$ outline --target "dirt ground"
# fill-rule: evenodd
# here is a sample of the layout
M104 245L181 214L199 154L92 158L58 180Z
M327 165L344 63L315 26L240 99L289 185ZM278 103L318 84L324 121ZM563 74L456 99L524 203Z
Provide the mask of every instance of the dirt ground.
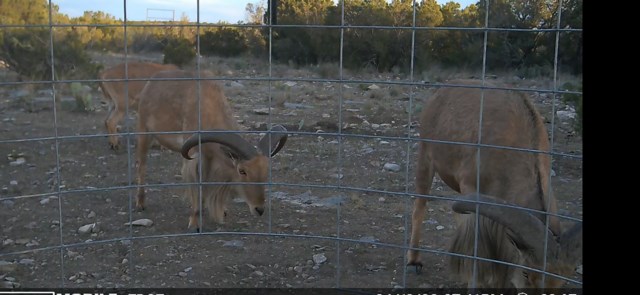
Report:
M130 144L118 152L109 150L103 123L107 112L96 85L89 83L97 110L86 112L72 111L68 100L59 106L55 115L46 94L50 86L36 85L44 96L35 107L25 107L24 99L16 98L17 86L0 86L0 140L20 140L0 143L0 280L5 286L40 287L164 287L308 287L385 288L397 286L414 287L457 287L462 286L448 275L445 251L454 230L450 201L430 201L422 240L424 270L420 275L405 267L404 245L408 244L412 199L402 193L413 193L415 145L401 139L408 133L416 137L419 107L429 94L428 82L423 86L392 85L374 81L408 82L409 78L403 74L345 73L345 78L358 81L375 80L366 83L308 82L290 80L312 78L339 79L337 67L295 68L273 64L274 82L244 79L268 76L268 63L257 60L205 58L202 66L227 80L221 81L239 122L248 130L265 130L267 122L284 124L289 131L305 132L291 135L285 147L271 162L272 183L267 213L261 217L252 217L243 202L235 199L229 206L229 214L223 226L206 219L203 234L197 235L187 230L189 202L181 197L180 155L158 147L151 150L147 176L147 209L143 212L132 212L135 194L133 169L135 136L121 137ZM582 219L582 159L554 156L552 183L562 214ZM555 118L554 151L577 156L582 156L582 140L572 130L570 123ZM531 97L551 127L552 94L532 92ZM498 76L498 80L512 86L534 89L549 89L551 81L513 80ZM454 193L437 179L432 194L446 197ZM124 223L143 218L151 219L154 225L147 227L128 227ZM122 61L121 56L96 56L97 61L109 66ZM337 132L341 120L343 133L363 136L338 138L321 132ZM95 223L94 232L78 234L79 227ZM447 78L420 74L418 79L433 82ZM121 132L132 129L135 115L122 124ZM273 108L269 116L255 111L269 106L269 94ZM383 168L386 163L398 164L401 171L395 172ZM158 60L157 56L131 56L132 60ZM0 75L3 80L12 80L13 76L5 70ZM413 106L410 121L408 112L410 101ZM559 102L558 110L567 108Z

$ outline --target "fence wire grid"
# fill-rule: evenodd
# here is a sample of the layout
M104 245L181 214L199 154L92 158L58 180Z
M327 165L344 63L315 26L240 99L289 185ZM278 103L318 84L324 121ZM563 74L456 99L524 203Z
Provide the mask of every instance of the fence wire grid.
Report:
M50 107L32 113L7 106L18 98L3 97L0 151L10 159L2 164L0 209L3 243L0 249L0 288L25 287L179 287L183 286L264 287L467 287L447 274L449 255L474 259L471 287L477 287L478 261L507 265L542 275L543 282L550 277L562 279L570 286L582 287L582 272L566 277L547 270L549 231L544 232L544 260L540 269L510 262L478 257L477 221L473 256L450 253L447 242L455 233L451 204L460 197L438 179L427 196L415 193L414 183L418 143L425 142L476 147L477 155L477 184L479 194L481 149L498 149L548 155L552 158L549 190L563 196L558 214L505 204L497 206L545 216L545 224L557 216L566 224L582 223L581 193L582 163L581 141L577 150L561 146L576 138L558 136L568 128L556 119L563 94L583 95L580 91L561 90L558 55L561 33L581 33L583 29L561 28L562 0L557 4L557 22L554 29L530 29L489 27L490 13L486 13L482 27L417 27L417 2L412 1L413 26L353 25L345 23L345 1L339 2L341 25L239 24L213 24L200 22L202 3L196 0L197 21L187 24L128 24L127 9L129 1L123 0L123 24L65 24L53 22L53 4L49 1L49 24L0 24L2 30L17 28L48 28L51 79L27 81L4 78L0 82L2 96L9 95L9 90L30 85L46 85ZM286 126L289 138L283 150L269 161L267 183L214 182L203 179L202 157L198 157L198 181L189 183L170 173L179 168L179 154L154 148L148 157L147 184L136 184L136 135L207 134L208 130L138 132L135 127L134 111L129 107L128 82L125 87L126 109L121 131L110 135L102 124L104 112L76 113L61 108L61 88L74 83L153 81L197 80L198 109L201 102L203 80L221 83L235 114L247 129L215 132L240 134L251 142L268 133L267 127L279 124ZM482 106L486 90L518 91L545 102L551 115L547 118L551 151L483 144L481 127L476 144L419 138L418 113L427 92L441 87L480 88ZM157 57L131 53L127 39L128 27L183 27L195 29L195 78L129 78L127 65L122 79L102 79L95 77L64 79L57 77L54 29L84 27L121 27L124 31L122 63ZM515 83L495 86L487 81L495 79L487 67L488 35L493 32L544 33L555 34L554 61L550 86L532 87ZM453 84L448 81L426 83L415 70L416 33L422 31L469 31L483 34L482 64L478 85ZM345 31L354 29L411 31L411 60L405 77L394 79L347 76L344 61ZM202 29L214 27L259 28L267 31L268 53L266 75L230 73L201 77L199 72L219 66L200 54ZM340 43L337 78L299 76L297 67L278 64L274 59L274 30L281 28L301 28L339 30ZM197 185L202 205L204 186L265 184L267 198L263 217L248 216L244 207L231 202L225 225L216 224L204 214L199 214L200 233L185 228L190 209L188 201L174 201L188 185ZM405 122L373 123L376 115L358 117L370 100L401 100L380 95L361 85L406 88L406 100L390 105L407 110L390 110L403 114ZM417 197L430 200L419 249L409 246L412 204ZM296 86L308 97L322 95L323 89L333 91L335 100L319 100L320 108L307 107L290 94ZM307 117L293 114L307 111L329 114L322 117L335 124L316 131L302 128ZM419 275L406 265L408 249L418 250L426 267ZM146 188L148 208L142 212L135 211L136 189ZM553 175L560 164L579 168L574 177ZM106 135L120 136L121 150L115 153L107 148ZM75 178L79 183L94 177L97 185L69 187L63 183ZM352 123L356 117L380 129L364 132ZM139 219L155 220L151 227L137 227L132 223ZM259 106L243 98L250 91L257 91ZM85 168L86 174L63 176L65 170ZM48 111L52 117L52 135L44 129ZM80 145L85 151L71 156L65 149ZM48 167L46 184L35 175ZM87 234L78 234L78 225L91 225ZM360 103L352 95L358 89L365 94ZM38 151L26 147L39 144L50 148ZM120 204L116 213L100 208ZM37 159L50 153L54 156L40 164ZM384 154L365 160L359 157L380 152ZM491 0L478 2L489 12ZM258 106L267 108L264 114L256 115ZM95 128L82 125L95 119ZM198 126L202 126L202 112L198 112ZM104 58L116 59L113 54L103 53ZM380 128L395 128L393 132L382 132ZM479 127L487 114L480 113ZM354 174L367 179L356 182ZM105 62L105 69L116 63ZM15 128L21 134L9 134ZM305 165L306 160L319 166ZM20 180L20 175L34 175Z

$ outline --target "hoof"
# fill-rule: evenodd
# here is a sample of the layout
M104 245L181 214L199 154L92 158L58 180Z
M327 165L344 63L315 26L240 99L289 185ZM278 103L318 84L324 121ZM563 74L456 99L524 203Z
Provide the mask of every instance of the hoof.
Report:
M145 209L145 207L140 205L137 205L135 209L136 212L143 212Z
M408 268L409 267L413 266L415 269L415 273L419 275L420 274L422 273L423 264L420 262L411 262L407 263Z

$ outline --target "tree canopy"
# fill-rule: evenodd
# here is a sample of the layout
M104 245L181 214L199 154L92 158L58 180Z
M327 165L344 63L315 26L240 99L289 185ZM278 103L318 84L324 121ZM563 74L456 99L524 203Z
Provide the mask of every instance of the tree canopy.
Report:
M408 68L412 61L417 70L427 69L432 66L449 67L480 68L483 60L485 17L488 13L487 64L488 69L516 69L524 76L545 75L552 71L555 57L558 16L561 15L558 54L559 69L564 72L582 73L582 0L564 0L559 10L557 0L491 0L488 11L483 0L463 8L456 1L439 4L434 0L417 0L415 9L412 0L317 0L277 0L278 25L299 25L300 27L274 27L271 31L266 27L242 27L238 24L262 24L269 12L264 2L246 5L246 19L235 25L220 23L215 26L203 26L198 29L185 15L178 21L128 21L127 33L125 38L123 21L101 11L86 11L82 16L71 18L59 12L55 4L51 7L52 23L66 26L49 28L49 2L45 0L0 0L0 24L7 26L0 31L0 61L25 76L45 78L50 76L50 38L53 33L54 61L63 75L79 69L79 65L91 63L86 51L99 51L122 52L126 43L129 51L138 52L163 51L178 55L185 54L192 55L191 49L197 45L196 32L200 34L200 52L206 55L235 56L245 54L266 56L271 42L274 60L302 65L339 61L342 54L344 66L352 68L370 67L382 71ZM329 28L307 27L303 25L334 26ZM189 62L180 56L168 59Z

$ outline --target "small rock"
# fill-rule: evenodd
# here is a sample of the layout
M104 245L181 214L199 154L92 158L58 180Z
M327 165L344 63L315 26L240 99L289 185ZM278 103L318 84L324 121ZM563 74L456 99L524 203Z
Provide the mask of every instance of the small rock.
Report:
M391 143L388 141L382 140L378 142L380 143L378 144L383 145L387 145Z
M91 211L87 216L87 218L94 218L96 217L96 213L93 211Z
M301 266L295 266L293 269L295 272L300 273L304 270L303 269Z
M37 246L40 244L36 241L35 240L31 241L25 244L26 247L30 247Z
M289 87L293 87L293 86L297 85L297 83L292 81L288 81L284 83L283 84Z
M583 265L579 265L576 270L576 273L582 275L583 275Z
M551 177L555 177L556 175L556 173L552 168L550 174Z
M139 219L132 222L128 222L123 225L129 226L130 225L138 226L142 226L149 227L153 225L153 221L149 219Z
M41 200L40 199L40 204L44 205L49 203L50 201L50 199L49 198L45 198Z
M432 289L433 287L434 286L428 283L423 283L419 285L419 288L424 289Z
M3 240L2 246L4 247L5 246L9 246L14 244L15 243L14 240L10 239L7 239Z
M20 284L12 281L0 281L0 288L8 289L19 288L20 288ZM6 277L5 280L7 279Z
M230 241L225 241L223 245L223 247L236 247L240 248L243 247L243 242L239 240L232 240Z
M432 218L430 218L426 220L425 219L424 223L429 224L436 224L440 223L436 220Z
M28 229L35 229L37 226L37 222L33 221L34 222L30 222L26 225L24 227Z
M76 275L73 275L67 279L70 281L74 281L79 277Z
M29 265L34 263L34 260L32 259L28 259L24 258L26 259L21 259L19 262L19 264Z
M380 202L384 202L386 199L383 197L381 197L377 200Z
M180 272L179 271L178 276L182 277L186 277L188 274L185 272Z
M392 163L385 163L383 167L385 170L395 172L399 172L401 168L400 165Z
M244 86L244 85L240 83L235 81L231 81L231 82L226 83L227 86L239 88L243 88Z
M443 230L445 227L441 225L437 225L439 226L436 226L436 230Z
M18 185L18 181L16 180L11 180L9 184L12 186L16 186Z
M191 271L192 269L192 267L188 267L184 269L184 272L188 272L187 273Z
M121 262L121 264L127 264L128 263L128 259L126 258L124 258Z
M322 116L322 118L330 118L330 114L323 113Z
M575 119L576 115L576 113L574 110L570 109L571 110L560 110L556 112L557 116L560 120L566 121L570 120Z
M372 236L364 236L366 237L361 237L359 240L363 242L371 243L376 241L376 239Z
M11 282L15 282L17 280L13 277L5 277L4 280L7 281Z
M269 108L259 108L257 109L253 109L254 114L263 115L268 115L269 113Z
M259 271L255 271L254 274L257 276L263 276L264 275L263 272Z
M331 175L332 178L339 179L343 179L344 177L344 175L339 173L335 173Z
M20 157L15 160L11 162L10 161L10 166L15 166L13 167L22 165L25 163L26 163L26 159L22 157Z
M17 267L17 265L8 261L0 260L0 273L6 274L7 273L14 271Z
M375 151L372 147L366 147L362 149L361 153L364 154L369 154Z
M25 245L31 241L28 239L24 239L24 238L22 239L17 239L15 242L15 244L21 245Z
M89 233L93 231L93 230L96 225L96 223L92 223L90 224L84 225L80 227L77 231L79 232L77 233L84 234Z
M327 261L327 257L323 254L325 253L321 253L313 255L313 262L317 265L321 264Z
M380 128L380 124L376 124L375 123L371 124L371 126L373 129L377 129Z
M372 90L377 90L381 88L375 84L373 84L369 86L368 85L367 89Z

